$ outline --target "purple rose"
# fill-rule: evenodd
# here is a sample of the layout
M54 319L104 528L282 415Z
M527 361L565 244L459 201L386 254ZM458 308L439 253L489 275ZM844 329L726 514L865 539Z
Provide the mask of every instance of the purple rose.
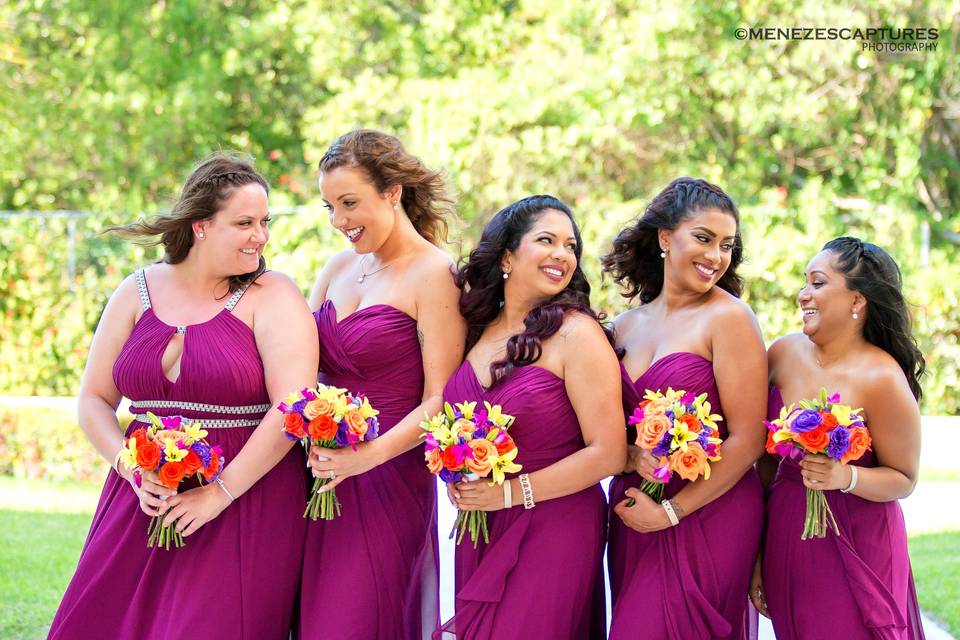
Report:
M829 432L830 440L826 452L829 457L840 460L847 451L849 447L849 432L844 426L838 426Z
M822 419L818 411L808 409L799 413L791 425L791 430L795 433L804 433L814 429L821 424Z

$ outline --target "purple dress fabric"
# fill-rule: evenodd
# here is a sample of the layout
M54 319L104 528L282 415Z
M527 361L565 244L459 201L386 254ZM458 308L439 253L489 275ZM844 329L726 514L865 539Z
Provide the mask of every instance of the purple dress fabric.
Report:
M914 640L924 638L909 558L905 523L898 501L874 502L835 490L824 492L841 532L838 536L829 531L825 538L801 540L806 511L805 490L797 461L783 459L769 491L763 566L763 583L766 600L777 637L782 640L798 640L810 638L843 638L847 640ZM778 417L783 403L778 389L773 388L770 395L769 420ZM877 466L875 454L870 451L852 464L864 467Z
M748 605L748 587L760 542L763 517L763 491L755 470L751 469L725 494L683 518L677 526L656 532L641 534L627 527L611 508L608 556L613 607L610 640L644 637L672 640L738 639L756 636L755 614ZM696 354L678 351L658 360L634 382L622 367L624 409L629 418L647 389L665 391L669 387L698 394L706 393L714 413L723 413L711 362ZM642 479L638 474L615 476L610 489L610 506L614 506L624 499L626 488L640 486ZM665 488L664 498L671 498L688 483L675 474ZM718 422L721 438L727 437L727 422ZM629 427L628 436L631 445L635 438L635 428Z
M602 560L605 537L606 502L599 483L571 495L539 502L529 511L520 506L488 513L489 544L480 541L476 550L466 536L455 552L456 615L433 635L436 640L456 638L464 640L515 640L539 638L579 640L605 637L605 606ZM516 462L523 466L522 473L533 473L585 447L578 419L567 396L563 380L542 367L531 365L519 368L490 391L480 384L469 362L464 362L447 384L444 393L445 402L485 401L502 406L504 412L516 418L510 430L519 450Z
M187 538L183 549L147 549L148 519L129 484L110 470L77 567L51 626L50 639L102 639L157 640L186 637L225 637L255 640L288 638L300 576L301 553L305 527L301 515L305 497L302 454L294 450L212 521ZM177 328L161 322L150 306L145 283L140 291L145 309L112 368L117 390L140 406L131 409L136 416L149 411L161 416L178 415L204 420L249 420L255 426L208 429L208 442L222 447L227 466L247 441L270 402L265 385L263 368L252 330L226 308L208 321L186 327L179 379L169 382L161 367L161 356ZM220 412L203 409L186 410L164 406L186 402L250 409L260 404L258 411ZM136 419L128 429L128 434L146 424Z
M302 638L329 640L421 640L428 637L439 621L439 572L436 521L436 482L424 464L421 445L363 474L345 479L336 489L342 514L331 521L309 521L305 546L299 634ZM319 382L365 394L379 414L380 434L386 433L422 402L424 379L421 351L413 318L392 306L381 304L362 308L338 321L333 303L328 300L315 313L321 347Z

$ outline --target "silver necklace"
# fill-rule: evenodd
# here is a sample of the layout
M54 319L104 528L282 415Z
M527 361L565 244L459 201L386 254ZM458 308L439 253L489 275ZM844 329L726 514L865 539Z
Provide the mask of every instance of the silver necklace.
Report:
M375 274L387 268L392 265L395 260L391 261L377 269L369 273L365 273L363 269L363 260L361 260L360 267L361 274L356 281L361 284L362 284L366 278Z

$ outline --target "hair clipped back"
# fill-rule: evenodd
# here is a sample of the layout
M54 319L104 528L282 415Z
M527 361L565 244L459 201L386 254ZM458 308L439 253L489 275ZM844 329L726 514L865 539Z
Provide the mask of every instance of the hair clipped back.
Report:
M625 289L624 296L628 298L639 296L641 303L648 303L659 295L663 286L663 262L658 234L660 229L672 230L685 220L706 209L717 209L733 216L738 225L730 264L716 285L739 298L742 292L742 280L736 271L743 258L739 224L739 213L731 198L719 187L701 179L682 177L674 180L648 204L643 214L634 224L623 229L614 241L613 251L601 259L603 270L611 275L616 283Z
M877 245L852 237L840 237L826 243L822 248L835 254L835 266L845 277L846 285L849 290L859 292L867 300L866 315L863 331L865 340L889 353L897 362L903 371L915 398L920 399L922 395L920 380L925 371L925 360L912 334L912 322L902 291L902 277L898 266L891 256Z
M254 169L252 161L230 153L218 152L208 157L195 166L187 178L171 211L148 220L142 218L136 222L128 225L111 227L106 230L137 239L136 243L146 246L162 245L165 251L164 262L177 264L185 260L194 242L192 226L195 222L211 219L223 206L236 189L251 184L259 184L268 194L270 187L265 178ZM232 275L228 278L230 293L254 281L266 270L265 260L261 255L258 270L245 274Z

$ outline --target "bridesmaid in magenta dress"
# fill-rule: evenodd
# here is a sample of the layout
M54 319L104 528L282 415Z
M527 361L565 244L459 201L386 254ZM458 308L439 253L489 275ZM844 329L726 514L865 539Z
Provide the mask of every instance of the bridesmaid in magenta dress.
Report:
M113 462L79 562L51 626L50 639L162 639L191 636L281 640L288 637L299 581L304 525L299 512L304 502L303 458L281 434L281 415L270 408L290 390L309 384L317 358L315 329L299 289L284 275L266 272L262 253L268 238L267 183L248 163L221 153L198 165L187 181L171 214L118 229L122 233L143 238L159 236L166 252L163 262L138 271L121 284L106 307L94 337L79 396L79 423L102 456ZM116 463L123 438L114 412L122 397L129 397L134 418L128 433L149 423L144 413L195 418L208 430L208 442L222 447L226 463L219 482L176 492L161 485L154 473L127 470ZM186 537L186 546L177 550L147 549L148 518L164 509Z
M448 485L448 496L459 509L488 511L489 543L480 540L476 549L466 538L456 549L456 613L435 635L435 639L504 640L539 638L578 640L605 637L605 603L602 570L606 504L599 481L624 467L625 447L618 427L623 423L617 358L589 303L590 287L580 267L581 241L569 207L552 196L531 196L504 208L486 225L479 243L459 272L460 308L469 325L467 359L444 388L446 402L487 401L516 417L510 431L517 445L521 475L510 474L502 488L483 480Z
M769 493L761 579L758 571L751 586L751 597L760 610L771 617L778 639L787 640L828 637L849 640L912 640L924 638L908 554L906 529L898 500L911 494L917 480L920 446L919 381L924 369L923 357L912 338L910 316L902 294L900 269L883 248L847 236L830 241L807 265L806 282L797 299L803 311L803 333L782 337L770 347L771 417L778 417L781 406L817 396L821 388L840 395L842 403L861 409L872 438L872 451L847 466L822 455L808 455L800 461L782 460ZM806 488L824 491L841 533L828 532L825 538L802 540Z
M711 478L688 482L675 475L666 486L661 505L637 489L643 479L658 481L652 474L656 458L633 445L636 431L628 428L629 462L612 483L608 557L613 605L610 639L643 638L674 640L740 639L752 634L746 594L761 534L763 501L761 485L752 465L763 449L767 373L763 342L751 309L739 299L742 284L736 272L742 253L737 210L731 199L717 187L699 179L679 178L666 187L647 207L641 219L617 235L613 252L604 258L604 268L627 289L626 297L639 297L641 305L622 313L615 321L616 346L622 350L623 402L629 416L648 390L665 391L670 387L708 396L714 412L721 414L722 460L712 465Z
M353 249L335 255L320 274L311 298L322 346L319 381L366 395L379 412L380 437L351 449L312 449L309 460L314 476L333 479L342 513L332 521L309 521L304 560L299 632L302 638L376 640L421 640L429 637L439 620L439 572L436 521L436 482L424 464L419 425L425 414L440 411L443 385L462 360L466 327L457 310L458 291L454 283L451 259L436 245L445 238L449 203L443 178L406 152L395 136L362 129L340 137L320 160L322 194L333 226L353 244Z

